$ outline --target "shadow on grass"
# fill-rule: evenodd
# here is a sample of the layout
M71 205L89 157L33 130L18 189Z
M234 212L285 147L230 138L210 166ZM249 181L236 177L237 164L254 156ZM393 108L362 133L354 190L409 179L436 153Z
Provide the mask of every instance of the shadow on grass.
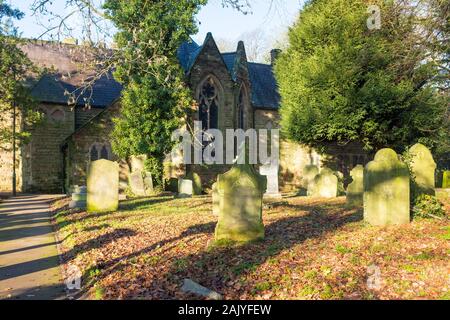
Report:
M242 246L226 247L216 247L179 257L173 261L167 270L156 278L147 288L158 288L157 293L151 294L151 298L162 299L175 299L178 291L174 291L173 283L181 285L182 279L189 278L225 295L236 297L236 289L227 287L226 283L237 279L243 275L253 272L256 268L281 252L302 243L307 239L318 238L327 233L335 231L349 223L361 221L363 217L361 209L348 209L340 208L334 213L326 214L330 207L336 208L336 204L323 205L287 204L283 203L282 206L292 210L307 211L306 215L287 217L273 222L265 226L266 237L263 241ZM174 246L178 240L201 234L210 234L214 232L215 223L211 222L190 227L179 236L168 239L155 243L144 249L122 257L108 261L102 266L102 271L95 280L98 281L112 273L120 272L127 265L118 262L127 260L166 246L159 254L163 254ZM122 288L121 292L126 298L128 289Z

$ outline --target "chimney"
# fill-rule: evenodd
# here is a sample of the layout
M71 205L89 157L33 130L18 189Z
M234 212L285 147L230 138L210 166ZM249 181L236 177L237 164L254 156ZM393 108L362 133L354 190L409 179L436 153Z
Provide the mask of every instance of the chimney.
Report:
M282 51L283 50L277 49L272 49L270 53L271 57L271 65L274 65L275 62Z

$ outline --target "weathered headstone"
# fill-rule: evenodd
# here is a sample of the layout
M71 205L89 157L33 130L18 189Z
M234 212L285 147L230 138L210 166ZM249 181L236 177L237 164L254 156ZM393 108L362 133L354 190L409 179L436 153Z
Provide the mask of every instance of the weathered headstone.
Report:
M165 190L168 191L175 193L178 193L178 178L170 177L166 182L165 186Z
M304 167L303 172L304 187L308 190L309 188L309 183L312 182L315 177L315 176L319 174L319 170L318 166L314 165L308 165Z
M442 188L447 189L445 188L450 188L450 171L444 171L443 173Z
M220 211L219 202L220 204L220 199L217 187L217 182L212 185L212 207L213 215L218 216Z
M71 200L68 207L72 209L75 208L85 209L87 204L87 188L84 186L74 186L73 188L73 192L71 195Z
M259 240L264 238L264 226L262 220L262 199L263 195L266 190L267 181L266 177L257 173L251 165L245 164L241 165L235 165L226 173L218 176L217 183L217 190L219 197L219 216L215 231L215 238L216 242L225 241L246 242Z
M88 212L105 212L116 211L118 208L119 182L119 165L115 162L102 159L90 163L88 172L87 183L87 208Z
M421 194L435 195L435 176L436 164L431 153L427 147L421 144L416 144L409 149L409 153L411 157L411 173L414 178L413 192L415 197Z
M142 197L147 195L146 194L143 176L142 175L142 171L138 170L130 174L129 181L131 192L136 196Z
M281 197L281 195L279 191L279 176L278 178L279 170L279 166L277 165L270 164L260 165L260 174L267 177L267 189L265 195L265 196L272 197Z
M362 165L358 165L352 169L350 173L352 180L352 182L348 185L347 189L346 200L348 205L353 206L358 206L363 204L364 185L363 182L364 167Z
M387 148L378 151L375 156L374 160L368 163L364 170L364 220L372 225L379 226L402 224L410 223L410 184L409 171L407 165L399 160L395 151Z
M193 193L193 184L192 180L185 179L179 178L178 181L178 196L181 198L188 198L192 197Z
M151 195L154 191L152 174L151 173L146 171L145 173L144 171L144 178L143 183L144 181L144 186L146 194L147 195Z
M202 195L203 193L202 182L200 176L196 173L191 171L186 175L186 179L191 180L193 184L193 195Z
M308 189L308 195L312 197L317 197L332 198L337 197L338 193L338 178L331 169L325 167L321 171L309 184Z

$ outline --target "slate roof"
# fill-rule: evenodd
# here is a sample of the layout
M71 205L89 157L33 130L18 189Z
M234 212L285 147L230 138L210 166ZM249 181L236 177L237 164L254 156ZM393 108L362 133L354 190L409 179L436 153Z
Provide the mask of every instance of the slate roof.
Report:
M248 68L251 85L251 96L253 106L262 109L279 109L280 97L278 92L276 80L273 73L272 65L248 62ZM202 47L198 45L192 40L183 44L178 51L178 58L184 70L188 72L194 63L196 58L201 51ZM222 54L222 57L229 72L232 74L237 52L227 52Z
M65 94L74 92L79 95L79 88L82 81L89 74L79 72L79 68L73 61L73 56L78 54L75 46L57 44L49 42L30 42L21 49L38 65L54 69L55 73L43 75L32 87L32 94L38 101L59 104L67 104L69 96ZM275 78L273 74L271 65L248 62L248 68L251 85L251 91L252 105L258 108L278 109L280 99ZM76 106L85 106L85 100L92 95L90 102L93 107L106 108L120 97L122 86L110 75L97 80L92 87L92 92L89 90L77 98ZM190 70L202 48L191 39L181 45L178 51L178 58L182 67L186 73ZM222 57L228 70L232 74L237 52L232 52L222 53Z
M84 106L88 100L91 106L99 108L104 108L112 104L120 95L122 89L122 85L113 79L112 75L104 76L96 81L91 88L88 88L82 93L80 87L67 81L63 75L59 74L47 74L40 78L38 82L33 87L31 91L33 97L42 102L61 104L67 104L69 100L69 95L66 93L73 93L76 98L76 106Z

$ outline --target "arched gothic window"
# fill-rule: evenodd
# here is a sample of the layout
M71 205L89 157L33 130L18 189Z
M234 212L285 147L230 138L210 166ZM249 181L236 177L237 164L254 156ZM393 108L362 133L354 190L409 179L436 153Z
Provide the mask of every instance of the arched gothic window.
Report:
M103 146L100 153L100 159L104 159L108 160L109 158L109 154L107 149L105 145L103 145Z
M90 161L95 161L99 159L98 156L98 151L96 145L94 145L91 147L90 154Z
M95 161L101 159L105 159L110 161L111 155L109 147L106 143L94 143L91 147L90 149L89 156L90 161Z
M219 91L212 77L208 77L203 83L199 93L199 119L202 123L202 130L214 129L218 129L218 117L219 95Z

